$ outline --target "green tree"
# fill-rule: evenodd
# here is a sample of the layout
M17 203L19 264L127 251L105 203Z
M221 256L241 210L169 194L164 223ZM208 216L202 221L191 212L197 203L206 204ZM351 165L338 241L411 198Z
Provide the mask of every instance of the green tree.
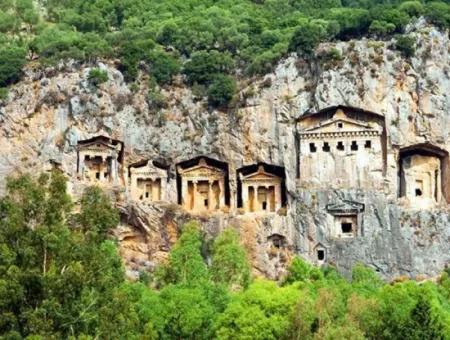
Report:
M169 256L168 263L160 268L160 272L159 275L161 283L166 284L170 283L191 286L200 285L209 281L209 273L201 253L202 241L199 226L196 222L192 221L183 226L181 235L179 239L172 249Z
M248 286L250 279L250 267L247 258L246 250L239 244L239 236L234 230L229 228L223 231L214 241L212 252L212 259L211 272L213 281L217 283L224 284L230 287L236 285L244 288Z
M219 74L214 77L214 79L212 82L207 91L208 99L209 104L216 107L222 107L228 104L232 100L233 96L236 91L236 86L235 82L233 78L229 76Z
M327 33L327 29L321 24L311 22L307 22L300 25L296 28L293 35L289 45L289 50L302 54L308 55L312 53L314 49L318 44L326 38Z
M295 287L289 286L280 288L273 282L262 280L257 280L249 286L249 288L238 295L231 301L225 310L218 318L216 324L216 338L221 339L279 339L287 336L294 307L299 297L299 291Z
M216 74L223 73L227 73L231 71L233 65L233 61L230 55L226 53L222 53L213 49L212 51L201 51L193 53L190 60L186 62L183 73L185 73L190 84L198 83L201 84L208 84L215 78Z
M25 59L26 50L22 48L14 45L0 47L0 87L4 87L8 85L13 82L17 81L20 77L22 68L25 64L26 60Z
M313 266L309 264L305 261L298 257L294 257L288 269L288 273L284 281L285 284L291 284L289 283L299 282L314 281L323 279L323 274L318 268Z

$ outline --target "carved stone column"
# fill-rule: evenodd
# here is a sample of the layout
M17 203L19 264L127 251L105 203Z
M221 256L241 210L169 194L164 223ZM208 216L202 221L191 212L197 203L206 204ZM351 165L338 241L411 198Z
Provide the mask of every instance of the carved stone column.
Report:
M184 178L182 176L182 186L181 190L182 196L181 194L182 203L181 201L182 206L186 209L188 209L188 181Z
M275 212L277 212L281 207L282 202L281 201L281 186L280 184L276 184L274 187L275 203Z
M241 195L242 203L242 207L243 207L245 212L249 212L250 211L248 195L248 185L243 183L242 182Z
M223 207L225 207L225 195L224 186L224 182L223 178L219 180L219 187L220 191L219 196L219 209Z
M198 191L197 184L197 180L194 180L193 183L193 196L192 194L193 205L192 203L193 209L191 210L198 211L198 209L197 205L199 201L197 198Z
M210 211L215 209L215 207L213 203L213 197L212 186L214 182L213 181L209 181L208 184L208 205L207 210L209 210Z

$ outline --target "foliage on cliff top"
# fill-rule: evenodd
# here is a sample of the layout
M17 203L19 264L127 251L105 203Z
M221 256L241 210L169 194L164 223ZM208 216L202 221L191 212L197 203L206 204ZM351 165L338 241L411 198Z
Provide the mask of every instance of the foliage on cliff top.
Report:
M407 24L414 18L423 15L431 22L442 28L450 27L450 5L446 2L435 1L321 0L220 0L62 0L0 0L0 44L9 51L0 54L0 88L18 79L24 59L55 62L65 58L73 58L86 61L94 61L100 57L107 58L115 57L120 59L120 66L130 80L136 76L140 63L145 63L157 82L164 84L170 83L173 75L183 72L190 83L208 84L217 73L236 75L268 72L277 60L291 50L307 55L318 42L339 39L347 39L370 35L379 38L402 32Z

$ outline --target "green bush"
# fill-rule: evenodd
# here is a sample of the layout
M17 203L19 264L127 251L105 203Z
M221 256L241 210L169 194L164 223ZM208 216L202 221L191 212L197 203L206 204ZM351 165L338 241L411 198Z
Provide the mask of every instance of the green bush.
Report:
M289 45L289 50L295 52L306 55L311 54L318 43L322 41L326 38L327 32L326 27L320 24L310 22L302 24L296 28L293 35Z
M227 105L231 100L236 91L236 84L233 78L229 76L223 75L216 75L213 81L209 87L207 92L209 104L215 107L221 107Z
M426 3L425 10L425 15L428 20L432 23L442 28L450 28L450 5L447 3L438 1Z
M158 91L154 89L152 89L148 91L147 101L150 111L156 112L167 107L167 101L165 97Z
M0 100L6 100L8 97L8 88L1 88L0 86Z
M402 55L406 57L410 57L414 56L415 52L415 47L416 41L414 37L405 35L400 36L396 37L395 46L397 50L401 52Z
M93 85L97 86L108 81L108 75L106 71L98 68L91 68L88 75L88 79Z
M151 52L149 58L150 70L150 74L154 77L157 83L161 85L171 83L172 77L180 72L181 67L180 63L178 59L164 52Z
M191 84L197 83L202 84L207 84L212 81L216 74L221 73L226 73L230 72L233 66L233 60L228 53L222 53L213 49L212 51L201 51L193 53L191 59L185 64L183 73L186 74L188 81Z
M22 68L26 63L25 56L26 52L25 49L13 45L9 46L8 45L0 47L0 87L4 87L16 81L20 78Z

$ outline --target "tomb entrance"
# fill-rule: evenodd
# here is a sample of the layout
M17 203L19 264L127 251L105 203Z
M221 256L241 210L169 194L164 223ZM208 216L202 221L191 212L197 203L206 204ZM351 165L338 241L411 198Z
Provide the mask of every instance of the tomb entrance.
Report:
M330 204L326 207L328 213L332 215L334 219L332 234L334 237L341 238L351 238L355 237L359 234L361 234L359 226L360 223L359 218L360 214L364 211L364 204L356 202L345 200L340 203Z
M129 165L129 188L132 199L136 201L147 203L157 201L161 201L166 199L166 186L168 178L167 169L158 166L150 160L146 160Z
M246 213L266 213L277 212L284 204L284 168L262 163L253 165L244 167L238 170L238 206L243 208Z
M412 207L423 209L429 208L440 202L448 200L450 180L448 152L431 144L425 143L407 147L400 150L399 157L399 197L406 197Z
M77 154L78 158L77 171L81 179L86 181L96 183L107 182L118 183L120 170L123 159L123 143L104 136L99 136L87 140L79 141L77 147Z
M200 157L191 161L181 163L177 166L178 180L180 182L181 204L187 210L194 212L198 212L217 211L227 206L227 200L228 191L226 187L228 181L227 166L220 162L204 157ZM220 165L215 164L220 163Z

